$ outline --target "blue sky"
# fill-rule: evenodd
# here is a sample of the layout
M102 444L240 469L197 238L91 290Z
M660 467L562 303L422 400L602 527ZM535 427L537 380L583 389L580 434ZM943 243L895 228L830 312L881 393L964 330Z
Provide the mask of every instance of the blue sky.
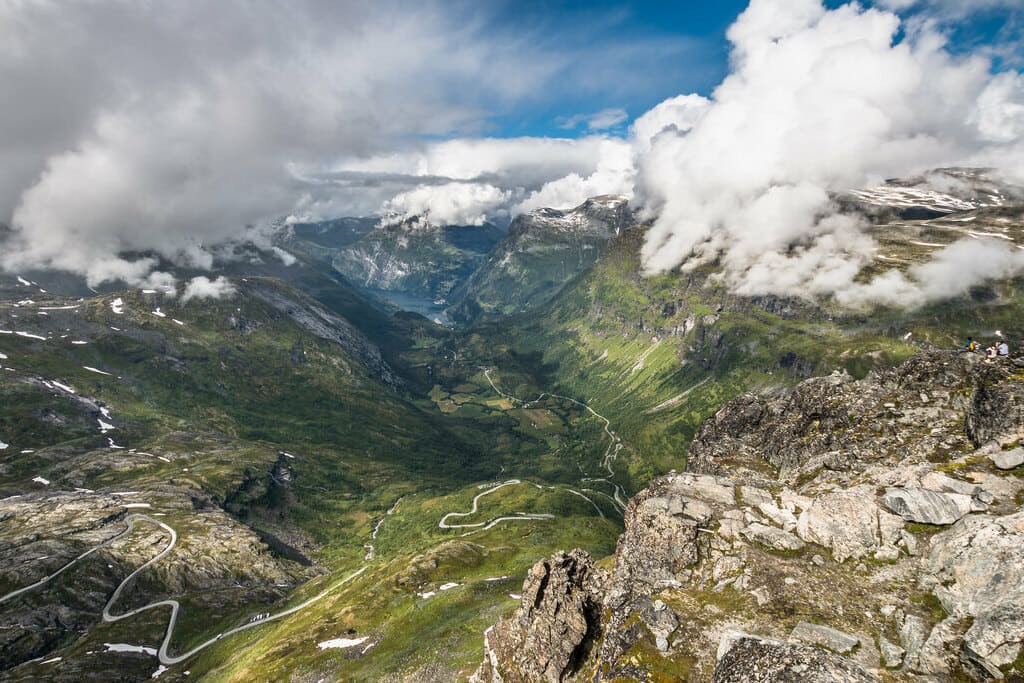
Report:
M495 112L486 134L501 137L528 135L574 137L592 132L584 123L567 129L566 120L609 109L623 109L631 120L667 97L692 92L707 95L728 74L727 28L745 8L748 0L682 0L675 2L590 0L565 0L561 2L527 0L499 5L490 21L526 35L537 48L563 54L567 60L566 75L557 92L542 92L514 107ZM1024 67L1024 0L920 0L899 12L909 24L922 20L938 22L950 41L950 50L955 53L986 53L992 58L994 70ZM881 0L875 5L906 6L911 0ZM579 70L593 74L594 82L580 82ZM629 121L605 131L614 134L623 132ZM830 8L845 4L837 0L825 1Z

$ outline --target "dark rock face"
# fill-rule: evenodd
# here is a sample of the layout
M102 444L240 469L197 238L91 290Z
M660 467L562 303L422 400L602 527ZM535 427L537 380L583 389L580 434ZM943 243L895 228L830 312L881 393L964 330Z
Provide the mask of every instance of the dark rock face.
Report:
M580 549L567 554L559 553L534 565L523 586L521 605L511 617L498 623L485 634L486 658L473 680L511 683L544 681L554 683L571 679L585 659L600 634L601 598L607 577L605 572L595 569L589 555Z
M932 351L913 357L894 369L870 373L864 380L855 380L843 371L805 381L789 390L745 395L727 404L703 424L691 446L687 468L693 472L716 473L750 470L774 478L789 479L825 468L838 471L856 470L906 451L904 444L911 441L919 452L931 457L945 450L970 447L962 426L966 424L966 435L975 446L1024 430L1024 389L1019 382L1010 381L1010 364L985 364L977 355ZM922 427L936 431L936 435L920 437Z
M507 235L493 250L485 263L460 287L452 292L448 313L453 319L468 322L482 316L523 312L537 307L552 299L562 286L594 264L600 257L613 237L635 221L625 196L606 195L591 198L572 210L538 209L518 216L509 227Z
M876 683L877 679L859 666L839 656L818 648L741 635L721 657L713 675L713 683L779 683L788 682L815 683Z
M966 432L974 444L979 446L995 439L999 439L1010 434L1020 435L1024 430L1024 387L1019 383L1008 383L1001 385L994 385L990 383L981 383L974 393L968 408L965 422Z
M382 357L380 349L345 319L331 313L309 300L300 301L286 296L279 290L260 285L253 285L250 289L252 295L286 315L302 328L315 336L338 344L362 364L368 372L384 383L393 386L400 386L401 380Z

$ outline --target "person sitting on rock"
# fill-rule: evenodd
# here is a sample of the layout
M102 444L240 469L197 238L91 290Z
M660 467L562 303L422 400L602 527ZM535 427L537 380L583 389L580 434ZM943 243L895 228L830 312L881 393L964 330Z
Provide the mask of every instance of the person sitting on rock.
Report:
M998 354L1000 358L1009 358L1009 349L1008 344L1004 339L998 343Z
M974 352L977 350L978 346L976 342L969 336L964 344L961 349L961 353Z
M997 359L998 355L998 347L997 342L992 342L986 349L986 362L991 363Z

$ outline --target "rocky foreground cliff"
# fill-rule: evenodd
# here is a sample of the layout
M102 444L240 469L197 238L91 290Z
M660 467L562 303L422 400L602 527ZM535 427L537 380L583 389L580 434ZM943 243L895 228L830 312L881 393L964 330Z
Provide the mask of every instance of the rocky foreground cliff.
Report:
M615 557L597 562L579 549L538 562L527 576L517 612L486 631L484 657L475 681L683 680L725 683L756 681L897 681L1024 680L1024 448L1024 371L1015 363L987 364L977 356L925 351L898 367L855 380L843 372L808 380L792 389L750 394L731 402L705 423L693 443L686 471L661 477L630 501Z

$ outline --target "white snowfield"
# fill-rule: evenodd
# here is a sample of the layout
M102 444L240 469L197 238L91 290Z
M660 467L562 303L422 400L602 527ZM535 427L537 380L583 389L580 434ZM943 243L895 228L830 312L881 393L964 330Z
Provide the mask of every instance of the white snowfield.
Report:
M338 649L355 647L367 641L369 637L365 637L352 639L346 638L338 638L332 639L318 643L317 648L322 650L325 649Z
M10 444L7 443L0 440L0 450L4 450L8 448L9 448Z
M76 391L71 387L67 385L55 380L51 380L50 383L52 386L71 394L76 394Z
M864 202L876 205L906 207L924 206L939 211L951 212L970 210L985 206L997 206L1003 203L994 197L989 201L972 201L961 199L938 191L908 187L898 187L880 186L859 190L855 190L850 193Z
M124 313L124 301L119 297L110 302L110 307L112 312L119 315Z
M107 648L106 652L117 652L122 653L124 652L146 654L152 656L157 656L157 650L151 647L121 643L102 643Z

